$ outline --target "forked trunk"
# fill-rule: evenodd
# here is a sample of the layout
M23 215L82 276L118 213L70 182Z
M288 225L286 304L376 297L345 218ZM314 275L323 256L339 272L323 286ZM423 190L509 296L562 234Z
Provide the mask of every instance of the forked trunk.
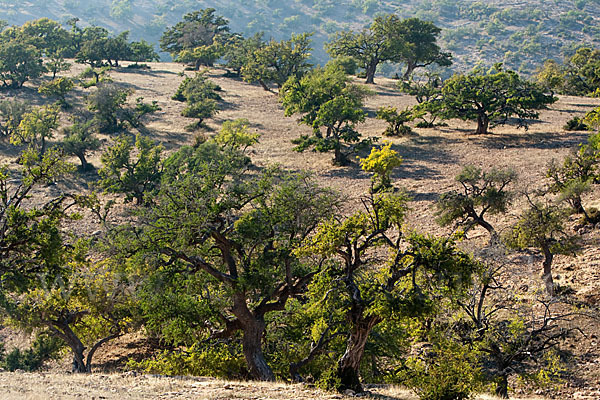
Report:
M275 377L273 372L264 357L262 349L262 339L265 329L265 324L264 319L260 318L243 327L243 350L245 358L250 374L254 379L264 381L274 381Z
M489 119L487 115L485 114L479 114L477 118L477 123L478 125L475 134L487 134L488 132L489 123Z
M403 76L403 78L405 81L409 79L410 77L410 76L416 67L414 62L410 61L408 62L407 63L406 70Z

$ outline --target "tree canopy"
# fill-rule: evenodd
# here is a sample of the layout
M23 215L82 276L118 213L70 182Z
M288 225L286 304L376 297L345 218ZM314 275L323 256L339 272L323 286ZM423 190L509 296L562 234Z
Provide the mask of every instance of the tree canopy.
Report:
M386 61L405 64L406 68L403 78L407 79L416 68L426 66L435 63L442 66L447 66L451 64L451 57L449 53L442 52L436 43L437 37L441 30L432 23L415 18L401 19L393 14L376 17L370 27L359 32L346 31L338 32L335 36L327 45L327 50L332 57L343 56L349 56L355 58L366 74L366 83L374 84L374 76L378 65Z
M556 101L556 97L545 93L540 87L523 79L515 71L505 70L499 64L487 72L477 69L466 75L458 74L444 82L441 92L441 100L436 104L439 108L438 113L444 118L458 118L468 121L477 120L477 128L474 134L487 134L490 125L504 124L513 116L517 118L519 126L527 126L527 120L539 117L536 110L542 109Z

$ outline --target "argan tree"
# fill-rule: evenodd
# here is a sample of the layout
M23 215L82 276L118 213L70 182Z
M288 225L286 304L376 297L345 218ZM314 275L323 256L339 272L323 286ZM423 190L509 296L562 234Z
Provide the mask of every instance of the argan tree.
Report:
M213 117L218 111L218 101L223 100L218 92L222 89L206 77L205 73L197 73L193 78L186 77L180 85L172 98L175 100L185 102L186 106L180 114L185 117L198 119L197 122L188 126L192 130L201 126L204 120Z
M441 30L430 22L423 21L417 18L411 18L402 20L396 15L391 14L376 17L370 27L359 32L346 31L338 32L332 40L327 45L327 50L332 57L345 56L353 57L366 72L366 83L370 84L374 83L374 76L378 65L386 61L397 63L404 63L406 67L404 78L408 78L416 68L425 66L435 63L439 65L446 66L451 64L451 57L449 53L442 52L436 43L437 37Z
M84 373L92 373L92 361L96 352L103 344L124 334L132 323L132 313L135 309L133 299L128 295L132 293L132 284L126 281L124 273L118 274L116 269L101 265L92 265L86 258L81 247L86 247L78 242L73 250L66 252L60 269L51 274L31 276L26 285L8 286L9 290L2 298L2 304L7 311L12 324L24 330L47 329L49 334L62 340L73 354L73 372Z
M146 195L157 187L161 177L162 167L161 156L163 147L154 143L153 141L138 134L134 142L130 136L123 135L118 138L115 143L103 152L101 159L103 165L99 172L100 177L99 186L109 193L125 193L125 201L129 202L135 199L138 206L152 200ZM135 145L136 155L132 154Z
M197 71L201 65L212 66L213 62L220 57L222 51L217 39L220 36L226 34L229 30L228 21L221 16L216 15L213 7L192 12L184 15L183 20L179 22L165 31L159 41L161 50L168 53L176 60L193 63Z
M373 147L368 157L359 159L362 170L373 173L371 188L372 193L390 189L392 186L391 179L391 175L394 169L398 167L402 164L402 157L399 156L396 151L391 148L392 144L392 142L384 143L380 148Z
M486 214L505 214L514 194L509 190L509 186L516 178L515 172L509 169L493 169L486 172L474 166L467 166L454 178L461 185L461 190L456 190L442 194L436 205L437 222L443 226L454 224L462 227L466 232L478 224L489 232L492 242L497 241L498 235L491 223L486 218Z
M508 246L515 249L535 248L541 251L544 257L542 278L549 296L555 296L555 289L552 274L553 259L556 254L571 255L578 249L577 236L567 232L564 226L566 214L565 210L555 205L529 200L530 206L521 215L519 219L505 236L505 241Z
M190 346L197 341L239 340L249 376L261 380L274 380L275 376L263 350L263 338L269 334L271 316L285 309L288 300L303 292L319 266L301 263L292 251L324 218L328 218L336 207L335 195L317 186L305 176L288 175L278 170L268 170L256 173L251 171L248 157L227 139L209 140L194 147L184 147L166 159L161 184L150 205L140 210L141 225L129 227L120 233L125 237L120 241L130 250L137 248L145 257L136 260L152 260L147 274L158 278L150 281L144 308L147 329L164 334L170 341Z
M490 125L505 124L511 116L517 117L520 126L526 127L527 120L537 118L538 114L535 110L543 109L557 100L554 96L546 94L538 86L523 79L515 71L503 70L501 65L497 64L493 69L486 73L477 69L466 75L458 74L443 83L439 114L444 119L457 118L467 121L476 120L478 125L475 134L487 134Z
M357 85L351 84L348 78L339 66L330 66L326 68L316 68L301 78L291 77L280 90L280 98L283 104L286 116L300 114L299 122L311 126L313 130L313 136L304 135L294 141L299 152L311 147L320 152L334 151L334 164L343 165L348 162L348 154L353 152L357 147L366 142L361 140L360 135L355 129L355 124L364 121L366 113L362 109L364 98L369 92ZM350 148L344 150L344 144Z
M66 101L66 96L74 87L73 81L69 78L62 77L60 78L54 79L51 81L43 84L38 88L38 92L44 95L57 98L58 100L58 104L65 109L70 107L70 104Z
M410 127L405 125L405 123L412 121L414 118L412 110L407 109L398 111L396 107L385 107L385 106L378 109L375 117L388 123L386 129L383 134L386 136L403 136L411 133L413 131Z
M269 84L274 83L280 89L288 79L294 77L299 78L310 69L311 65L307 62L311 54L311 34L307 33L296 35L292 35L291 39L278 42L273 40L268 43L258 47L249 57L247 62L242 66L241 71L242 76L245 81L254 83L255 82L259 83L265 90L270 91Z
M335 388L342 391L350 389L356 392L362 392L359 370L366 346L374 328L388 318L397 318L423 316L436 308L431 306L441 293L464 290L471 282L471 275L478 264L468 255L458 250L451 239L440 239L414 234L405 237L402 233L403 218L406 212L406 196L401 192L394 194L388 192L363 199L364 209L342 219L332 219L322 224L314 236L306 240L304 245L297 253L319 259L326 267L316 277L312 293L322 305L326 314L337 316L338 322L345 321L344 329L347 338L345 349L332 372ZM330 325L326 320L315 321L321 327ZM377 254L389 254L389 259L382 258Z
M14 133L10 136L10 142L15 145L27 144L30 149L34 149L42 156L46 150L47 144L47 140L53 138L59 122L59 115L60 111L59 107L55 105L34 108L30 112L23 115L18 127Z
M17 100L4 100L0 102L0 135L4 138L9 138L16 133L19 125L25 115L32 110L29 103Z
M80 161L81 165L80 167L83 172L94 168L86 159L88 152L100 149L101 141L95 136L96 128L93 120L86 121L75 118L71 126L63 128L64 138L62 142L62 147L66 154L76 156Z
M26 81L40 77L45 70L43 64L40 52L33 45L14 39L0 37L0 80L3 88L21 88Z

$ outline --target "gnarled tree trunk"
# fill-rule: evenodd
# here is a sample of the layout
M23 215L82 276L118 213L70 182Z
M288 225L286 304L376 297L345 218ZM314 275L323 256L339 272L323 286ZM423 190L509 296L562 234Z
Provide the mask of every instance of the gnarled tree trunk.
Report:
M338 362L338 369L337 373L342 385L341 390L350 389L356 392L362 392L363 390L360 380L359 369L369 335L374 326L381 320L376 317L362 318L352 327L347 343L346 350Z
M547 293L552 297L553 297L555 293L553 280L552 275L552 269L553 255L548 246L547 245L543 247L544 258L543 265L543 271L542 278L544 282L546 289Z
M265 359L262 349L262 339L266 326L264 318L260 317L252 321L242 325L243 335L243 350L246 362L250 373L254 379L265 381L274 381L275 377L273 372Z
M374 76L376 72L377 63L372 62L367 66L366 71L366 79L365 83L368 84L374 84Z
M490 122L488 116L484 113L479 113L477 119L477 129L475 133L476 134L486 134L488 133L489 123Z

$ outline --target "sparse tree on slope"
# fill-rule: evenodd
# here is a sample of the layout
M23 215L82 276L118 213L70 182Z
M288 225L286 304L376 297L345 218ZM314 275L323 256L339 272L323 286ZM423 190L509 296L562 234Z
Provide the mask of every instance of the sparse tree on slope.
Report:
M466 75L456 75L443 83L439 114L444 118L458 118L468 121L477 120L477 129L475 134L487 134L490 124L496 125L506 123L510 117L517 116L520 126L526 126L527 120L539 117L536 110L543 109L557 100L554 96L545 94L543 90L536 85L523 80L515 71L504 71L499 63L488 74L480 70L476 70Z
M281 89L280 96L287 117L297 113L301 115L299 122L311 126L314 132L312 136L302 136L293 142L298 145L296 149L302 151L311 147L320 152L334 151L334 164L343 165L348 162L348 153L352 153L357 146L366 143L360 139L360 135L355 129L355 124L364 121L366 113L362 109L364 98L370 93L361 87L350 83L348 78L338 65L315 69L301 78L291 77ZM348 151L343 148L344 144L349 145ZM321 129L325 130L324 135Z

